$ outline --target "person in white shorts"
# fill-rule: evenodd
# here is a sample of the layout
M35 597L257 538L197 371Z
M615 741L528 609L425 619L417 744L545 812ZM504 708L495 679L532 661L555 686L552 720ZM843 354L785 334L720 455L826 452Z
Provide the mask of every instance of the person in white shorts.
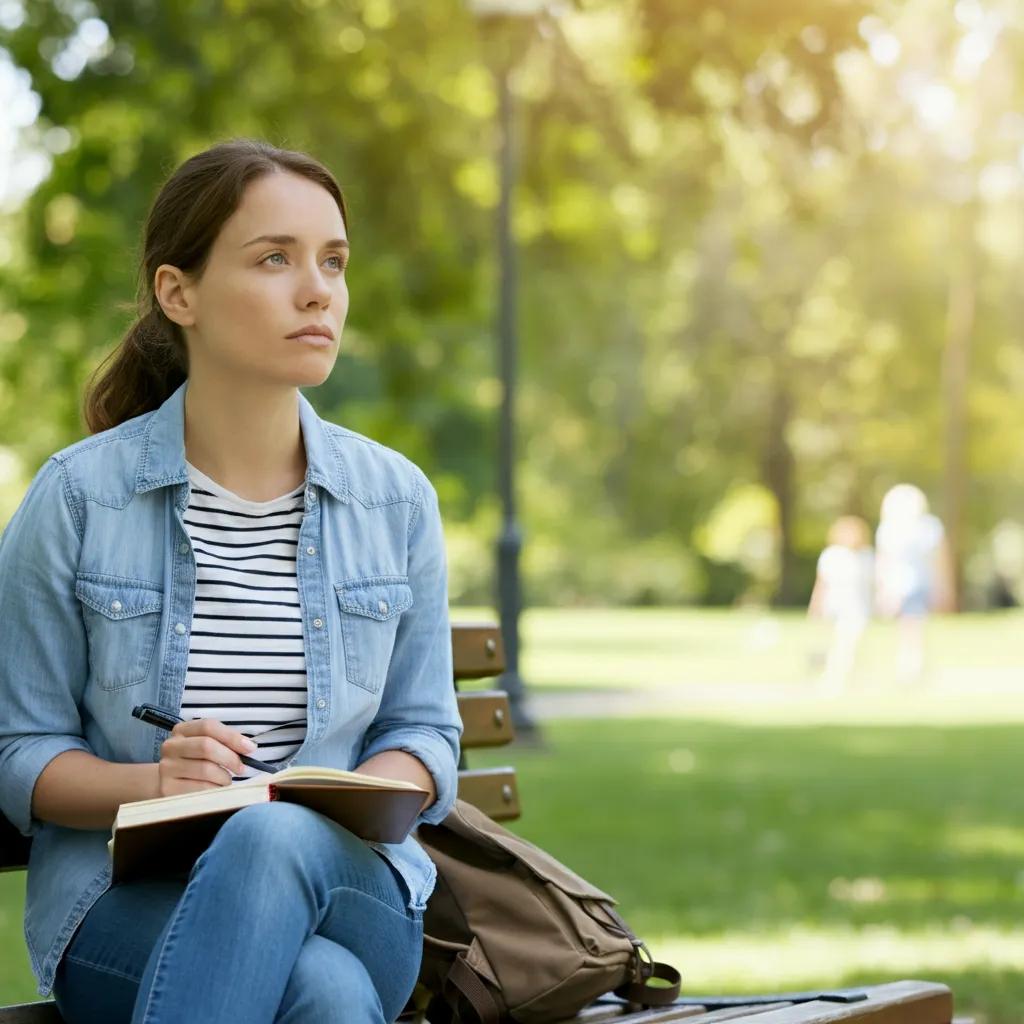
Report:
M829 531L828 544L819 557L816 581L809 609L812 616L824 618L832 623L831 638L821 679L821 687L825 692L838 693L844 688L852 672L860 642L872 612L874 556L870 540L870 527L858 516L844 516L836 521Z

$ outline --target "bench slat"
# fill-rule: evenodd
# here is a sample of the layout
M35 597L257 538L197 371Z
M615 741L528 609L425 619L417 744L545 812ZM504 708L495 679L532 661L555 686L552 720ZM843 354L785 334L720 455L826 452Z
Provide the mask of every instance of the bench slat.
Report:
M503 691L478 691L458 695L458 707L464 730L461 742L462 749L470 749L505 745L514 739L514 733L507 694Z
M48 1001L5 1007L0 1007L0 1024L64 1024L63 1019L53 1001Z
M742 1024L748 1020L751 1024L758 1024L757 1017L770 1011L787 1007L792 1004L784 1002L745 1007L732 1007L719 1009L691 1019L687 1024L718 1024L726 1021L733 1022L738 1021Z
M453 623L451 627L454 671L455 680L470 680L500 675L505 670L505 660L500 628L492 624Z
M846 1024L851 1021L860 1024L950 1024L953 1012L952 995L948 987L940 984L914 981L902 981L871 987L868 1000L855 1003L840 1004L823 1001L792 1005L752 1017L751 1024ZM734 1024L739 1024L748 1018L742 1016L733 1018ZM693 1018L690 1024L700 1024L701 1018Z
M514 820L520 816L520 806L515 771L510 766L490 769L463 770L459 772L458 794L460 798L476 807L496 821Z
M613 1021L617 1024L665 1024L665 1022L687 1019L689 1024L695 1019L704 1016L703 1007L675 1005L657 1008L637 1009L626 1004L595 1003L581 1011L574 1017L561 1022L559 1024L603 1024L607 1021Z

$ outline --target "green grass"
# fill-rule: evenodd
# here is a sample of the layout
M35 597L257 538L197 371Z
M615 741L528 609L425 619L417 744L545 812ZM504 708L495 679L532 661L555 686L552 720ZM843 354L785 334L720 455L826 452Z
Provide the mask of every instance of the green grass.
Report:
M1023 726L762 726L722 721L642 720L555 723L546 729L547 750L513 749L525 815L515 827L619 899L622 912L659 957L679 966L688 991L765 991L915 978L941 980L953 986L958 1008L992 1024L1018 1022L1024 1012L1024 790L1018 784ZM501 763L509 752L475 757L477 765Z
M532 613L526 620L524 674L540 693L593 687L593 694L633 686L650 694L642 717L558 721L545 726L543 749L520 747L473 756L476 766L513 762L519 770L524 817L515 827L618 898L624 914L659 957L679 966L687 991L758 991L915 978L944 980L955 990L958 1012L974 1014L981 1024L1010 1024L1024 1018L1024 791L1018 784L1024 737L1024 646L1017 641L1024 619L1016 614L938 622L932 627L932 688L895 694L887 688L893 633L880 626L869 636L861 671L848 696L832 701L813 699L806 657L815 640L799 616L766 619L706 612L572 612ZM0 1004L33 997L21 936L23 875L0 875ZM721 698L687 699L704 690Z

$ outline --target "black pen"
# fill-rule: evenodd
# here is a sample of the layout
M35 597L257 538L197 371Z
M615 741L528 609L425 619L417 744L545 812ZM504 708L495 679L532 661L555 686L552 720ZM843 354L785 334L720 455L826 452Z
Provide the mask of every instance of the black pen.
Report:
M173 730L174 726L185 720L167 710L151 704L141 704L133 708L132 715L146 723L169 731ZM241 762L247 766L268 773L276 773L280 768L247 755L239 755Z

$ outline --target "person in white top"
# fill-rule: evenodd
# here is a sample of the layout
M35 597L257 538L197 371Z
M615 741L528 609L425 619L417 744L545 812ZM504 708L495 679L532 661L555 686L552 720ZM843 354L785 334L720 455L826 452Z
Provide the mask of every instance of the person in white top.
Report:
M898 484L889 491L882 500L880 522L876 535L877 561L877 606L883 616L897 619L899 624L899 642L896 666L896 678L904 683L921 678L925 665L925 625L929 611L951 611L955 603L952 560L945 531L939 519L930 513L927 498L919 488L910 484Z
M872 612L874 556L870 541L870 527L858 516L844 516L837 520L829 530L828 545L819 557L816 581L809 608L810 614L831 621L832 634L821 679L822 690L835 694L844 688L852 672L861 639Z

